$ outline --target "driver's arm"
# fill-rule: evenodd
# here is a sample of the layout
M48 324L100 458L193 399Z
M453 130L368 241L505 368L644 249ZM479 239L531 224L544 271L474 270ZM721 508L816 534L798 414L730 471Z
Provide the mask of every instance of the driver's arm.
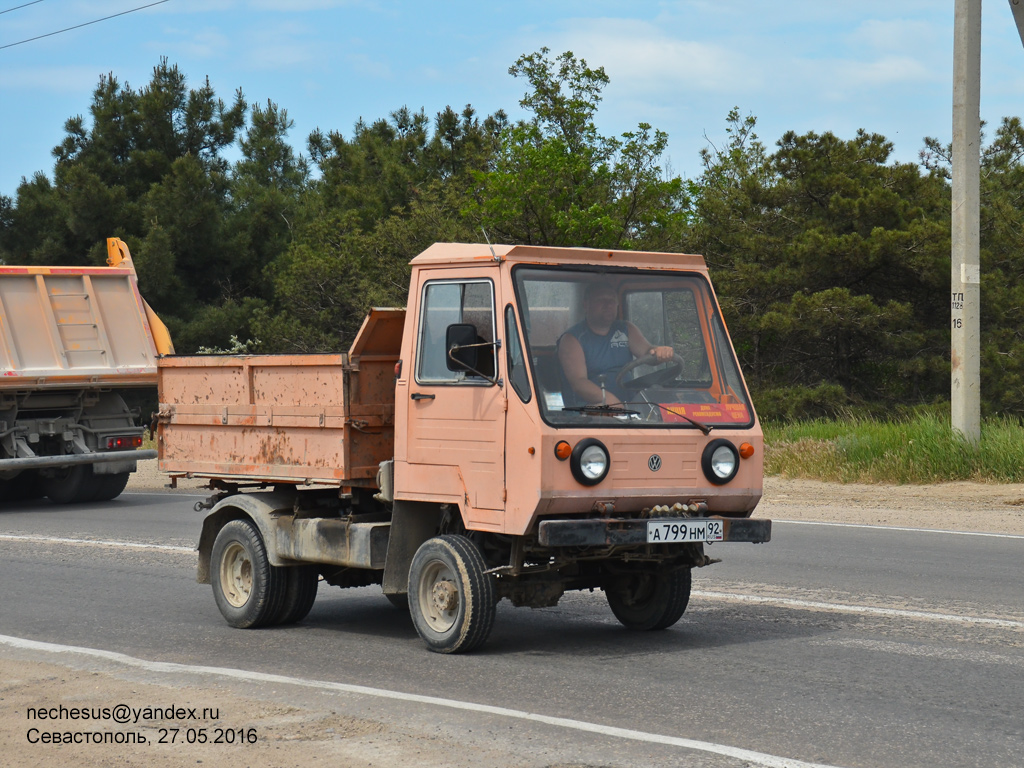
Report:
M615 405L621 403L620 399L606 389L602 394L602 388L587 377L587 369L584 351L577 338L570 334L564 334L558 344L558 358L563 370L567 382L578 396L587 403Z
M672 361L675 352L671 346L654 346L649 343L639 329L633 323L627 323L629 347L631 354L636 358L642 357L651 354L655 356L659 362L663 362Z

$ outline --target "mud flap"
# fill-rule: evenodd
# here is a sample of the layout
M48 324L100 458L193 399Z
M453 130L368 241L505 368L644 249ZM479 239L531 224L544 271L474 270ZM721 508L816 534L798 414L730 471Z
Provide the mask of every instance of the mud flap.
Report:
M396 500L393 504L392 518L382 586L384 594L405 594L408 588L409 570L413 557L421 544L437 534L441 518L441 514L438 504L431 502L424 502Z

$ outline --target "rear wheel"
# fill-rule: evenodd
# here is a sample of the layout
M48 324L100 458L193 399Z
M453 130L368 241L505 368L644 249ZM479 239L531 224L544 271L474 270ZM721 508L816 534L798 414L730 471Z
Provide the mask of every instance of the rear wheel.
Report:
M113 499L120 495L124 490L130 478L129 472L114 474L95 475L96 485L96 489L93 498L94 501L108 501Z
M54 502L60 504L79 503L92 501L98 489L98 476L93 473L91 465L81 464L59 470L46 480L46 495Z
M458 535L445 535L430 539L420 546L413 559L410 569L408 596L410 612L415 628L430 650L441 653L455 653L473 650L485 642L493 627L496 610L496 596L493 576L485 573L487 567L479 548L468 538Z
M315 601L318 587L319 574L314 566L296 566L280 569L285 571L286 583L280 617L272 623L282 625L294 624L307 616Z
M250 520L234 520L227 523L219 532L214 542L211 555L212 584L215 600L220 611L229 625L240 628L255 628L274 623L281 615L288 585L286 569L271 565L263 540L256 526Z
M691 568L668 569L656 568L645 568L628 573L615 575L607 583L605 589L609 605L616 618L627 628L640 631L659 630L672 626L681 618L687 607L691 589Z

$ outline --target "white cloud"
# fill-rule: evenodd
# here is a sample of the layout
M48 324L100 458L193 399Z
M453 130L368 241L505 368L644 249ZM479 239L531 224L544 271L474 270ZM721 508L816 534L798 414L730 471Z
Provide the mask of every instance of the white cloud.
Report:
M226 55L230 49L230 38L214 26L202 29L167 28L163 30L164 38L154 40L147 45L151 50L162 51L167 48L167 38L174 41L174 51L183 53L191 57L202 59L220 58Z
M91 92L99 82L99 75L95 66L78 66L11 68L0 68L0 88L6 89L42 91L59 94L71 94L75 96Z
M940 40L941 32L935 25L925 21L908 19L898 19L888 20L873 19L862 22L849 36L849 41L854 44L866 46L879 51L892 52L922 51L935 46Z
M315 29L304 24L294 23L265 24L245 31L244 36L235 39L235 51L245 51L240 56L246 62L247 69L263 71L267 70L290 69L320 70L330 59L327 41L322 38Z
M617 89L623 88L630 91L663 91L666 87L715 92L725 90L748 91L757 87L761 78L761 70L741 52L733 51L719 43L673 38L650 22L624 19L569 20L561 45L554 47L555 52L567 49L584 58L593 66L603 66Z
M355 73L377 79L392 79L393 75L392 71L387 61L371 58L368 54L350 52L345 55L345 60Z
M905 56L884 56L872 61L836 61L832 67L840 85L850 89L858 89L927 82L932 82L942 79L942 74L928 67L920 60Z

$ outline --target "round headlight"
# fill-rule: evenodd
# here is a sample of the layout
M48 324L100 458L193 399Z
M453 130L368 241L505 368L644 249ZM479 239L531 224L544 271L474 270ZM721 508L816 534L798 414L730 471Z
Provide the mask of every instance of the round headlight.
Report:
M706 478L715 485L722 485L729 482L736 475L739 465L739 455L737 449L730 441L721 438L712 441L706 446L702 454L701 465Z
M583 485L595 485L603 480L609 472L610 460L607 449L599 440L592 438L587 438L576 444L571 455L570 468L575 479Z
M592 445L585 449L581 455L580 467L582 472L588 479L597 480L604 476L607 470L608 461L608 457L604 450L598 446Z

